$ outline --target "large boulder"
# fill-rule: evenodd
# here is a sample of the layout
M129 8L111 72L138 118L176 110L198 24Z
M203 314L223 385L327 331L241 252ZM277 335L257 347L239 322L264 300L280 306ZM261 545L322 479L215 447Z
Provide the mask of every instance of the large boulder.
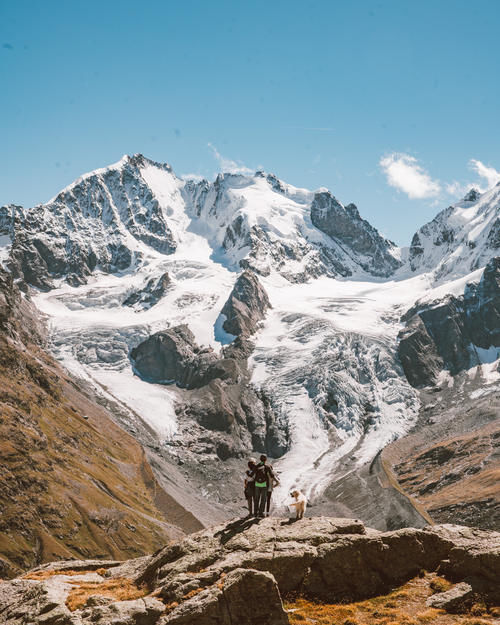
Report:
M240 625L253 625L257 623L264 625L288 625L288 618L283 608L279 590L275 579L271 574L255 570L238 568L221 577L218 583L205 589L178 605L166 616L161 619L160 625L190 625L194 623L198 625L232 625L236 622Z
M452 613L458 613L462 611L467 607L471 605L474 599L475 595L471 585L466 582L461 582L448 590L431 596L426 602L427 606L437 609L442 609Z

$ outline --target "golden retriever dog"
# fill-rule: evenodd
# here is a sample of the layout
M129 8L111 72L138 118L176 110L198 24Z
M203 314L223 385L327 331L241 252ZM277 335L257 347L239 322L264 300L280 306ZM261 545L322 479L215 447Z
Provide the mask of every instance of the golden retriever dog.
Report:
M304 515L307 505L307 499L305 495L301 491L297 490L293 490L289 495L296 500L288 505L291 507L295 507L296 513L296 520L302 519Z

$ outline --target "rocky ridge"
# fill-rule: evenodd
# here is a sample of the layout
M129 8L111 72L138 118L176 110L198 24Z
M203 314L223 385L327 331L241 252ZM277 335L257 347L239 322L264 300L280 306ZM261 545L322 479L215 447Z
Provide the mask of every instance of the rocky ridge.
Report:
M187 450L198 448L200 439L206 439L206 429L211 433L211 446L203 445L203 453L215 453L222 461L232 457L245 457L250 449L276 457L281 456L287 449L286 435L277 425L276 416L267 397L250 383L247 359L253 348L251 338L270 305L268 297L255 274L248 269L239 276L221 312L224 330L232 333L232 342L224 347L219 356L209 347L202 348L197 345L194 336L187 325L176 326L150 336L131 351L130 355L135 371L147 381L164 384L175 384L186 391L180 396L177 412L182 418L182 427L186 429L183 441Z
M462 297L448 297L444 300L423 305L418 303L402 317L402 321L407 323L407 327L399 335L399 355L408 380L414 386L435 384L441 371L446 369L452 376L481 364L486 357L495 360L500 346L500 257L494 257L488 263L478 284L468 284Z
M282 598L292 593L315 600L333 603L371 597L384 593L418 575L423 569L440 573L454 583L465 585L469 598L471 593L488 604L494 604L500 599L497 581L500 574L500 534L449 525L382 533L367 528L357 520L316 517L294 523L281 519L250 519L234 521L214 527L167 546L151 556L123 562L69 561L41 567L20 578L0 584L0 616L7 625L38 625L45 623L76 625L113 623L119 625L186 625L195 622L199 625L228 625L237 622L241 625L252 625L257 621L266 625L286 625L289 618L282 605ZM116 597L116 587L128 588L128 595ZM456 600L452 610L461 610Z
M377 230L361 217L355 204L350 204L344 207L329 191L315 193L311 208L311 222L319 229L348 249L360 255L360 264L365 271L376 276L386 277L392 274L397 269L402 266L402 262L398 259L395 245L380 235Z
M16 278L44 290L53 288L55 280L63 279L75 286L85 283L94 272L117 273L140 266L147 247L166 256L175 252L183 238L178 226L191 217L193 228L207 233L216 254L222 249L234 266L266 275L274 269L294 281L320 275L349 275L359 270L378 275L387 275L400 265L394 245L386 240L360 216L353 204L346 209L332 197L335 205L324 219L317 217L318 231L310 222L311 216L321 213L317 209L324 194L316 194L287 185L274 176L258 172L252 176L220 174L214 182L177 179L169 164L157 163L139 154L123 157L118 163L86 174L70 185L49 202L29 209L13 205L0 207L0 235L9 236L12 241L7 266ZM292 213L279 228L274 226L274 215L283 215L283 206ZM267 208L255 221L254 206ZM298 265L290 272L290 260ZM322 239L320 230L328 234Z
M416 272L433 271L438 281L448 280L465 275L484 266L492 256L496 256L500 247L500 185L499 184L482 194L473 189L458 203L443 210L430 222L421 227L413 237L409 251L409 264L412 271Z
M396 247L380 235L377 230L361 218L356 207L352 203L345 208L328 192L315 193L289 185L264 172L256 172L254 176L220 174L213 184L205 180L199 182L187 181L183 191L194 217L209 226L209 236L215 249L221 247L229 259L243 269L251 269L265 277L275 270L292 282L300 282L319 275L348 276L361 272L376 275L388 275L401 265Z
M141 259L140 243L144 244L163 254L168 254L176 249L174 237L166 221L162 208L141 174L142 168L151 167L171 173L169 165L152 162L140 155L132 157L125 157L117 164L82 177L61 192L49 203L26 210L18 206L5 206L0 209L1 234L8 234L12 241L8 266L14 277L42 289L52 289L54 279L64 278L72 285L82 284L96 269L107 272L123 271Z

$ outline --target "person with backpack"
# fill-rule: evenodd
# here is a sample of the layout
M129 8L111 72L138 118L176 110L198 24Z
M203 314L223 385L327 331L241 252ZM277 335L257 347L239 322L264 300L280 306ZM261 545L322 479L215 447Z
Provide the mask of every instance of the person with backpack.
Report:
M247 501L248 509L249 513L248 516L252 516L256 514L257 510L255 506L255 477L256 461L254 458L250 458L248 462L248 467L245 473L244 482L244 494Z
M266 515L269 516L270 512L270 507L273 489L280 484L279 480L274 472L273 466L267 463L267 457L261 454L260 459L268 467L270 479L268 481L267 493L266 498Z
M268 490L270 485L272 493L273 482L279 483L274 474L272 467L267 464L267 456L261 455L260 460L255 469L255 497L254 514L259 517L264 517L265 515L264 511L268 505L267 509L269 515L270 498L269 496L269 505L268 503Z

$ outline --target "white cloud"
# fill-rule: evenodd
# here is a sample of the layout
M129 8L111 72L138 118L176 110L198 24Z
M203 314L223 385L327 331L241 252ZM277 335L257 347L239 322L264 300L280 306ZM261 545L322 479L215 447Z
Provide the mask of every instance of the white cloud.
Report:
M485 166L481 161L474 159L470 159L469 163L469 167L474 171L482 178L486 181L488 189L496 185L500 180L500 173L492 167Z
M477 186L472 183L461 183L457 181L453 181L453 182L445 184L445 189L448 194L452 196L457 197L465 195L472 187Z
M454 181L445 185L446 192L455 197L462 197L470 190L474 188L483 193L497 184L500 180L500 173L492 167L489 167L477 159L470 159L468 164L470 169L474 171L478 176L484 180L485 184L479 180L473 182L469 181L465 183Z
M422 199L435 197L441 193L441 185L439 181L432 179L430 175L424 170L415 157L402 153L393 153L382 158L379 163L387 178L388 184L405 193L412 199Z
M222 156L214 145L208 142L208 147L213 151L214 156L219 163L220 169L221 172L226 173L240 174L247 175L255 172L243 164L241 162L237 162Z
M386 175L388 184L407 194L412 199L422 199L435 198L438 202L440 197L444 193L456 198L463 197L471 188L475 188L482 193L494 186L500 181L500 172L476 159L470 159L468 167L477 174L478 178L475 182L461 182L457 181L445 182L432 178L428 172L421 166L415 157L404 153L393 153L381 158L379 164Z
M196 182L199 182L205 179L202 175L195 173L189 173L185 174L181 174L180 177L181 179L186 181L188 180L192 180Z

